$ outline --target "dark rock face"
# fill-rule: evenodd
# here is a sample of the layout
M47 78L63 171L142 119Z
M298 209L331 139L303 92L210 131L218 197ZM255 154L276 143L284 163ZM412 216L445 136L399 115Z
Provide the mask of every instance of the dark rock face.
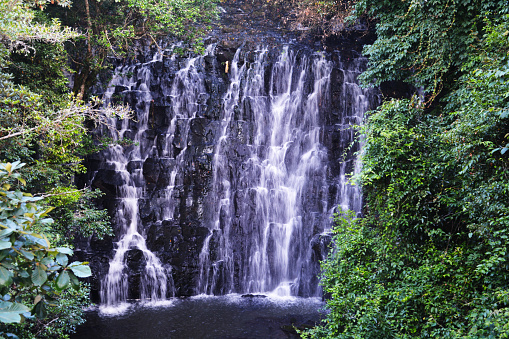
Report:
M415 87L409 84L402 81L385 81L380 86L380 90L382 94L386 97L399 99L404 98L410 99L416 91Z
M319 295L318 281L319 261L325 258L330 236L324 234L330 227L329 218L337 205L361 211L361 194L346 182L345 175L356 170L353 154L358 150L350 124L360 123L364 112L377 104L377 92L359 89L355 77L365 68L365 60L353 50L345 57L338 51L319 55L305 45L276 42L272 37L266 42L222 40L209 46L204 56L179 56L166 51L167 56L145 56L145 62L118 66L105 96L114 102L128 103L137 113L137 121L112 121L120 131L119 137L134 139L134 145L116 146L89 157L86 162L89 171L78 180L101 189L107 195L100 203L111 212L116 235L112 239L81 241L79 255L89 261L94 273L92 280L93 296L97 298L112 270L113 265L120 265L126 281L110 287L128 286L127 297L159 296L265 292L288 287L289 293L306 296ZM171 277L161 283L156 281L163 271Z

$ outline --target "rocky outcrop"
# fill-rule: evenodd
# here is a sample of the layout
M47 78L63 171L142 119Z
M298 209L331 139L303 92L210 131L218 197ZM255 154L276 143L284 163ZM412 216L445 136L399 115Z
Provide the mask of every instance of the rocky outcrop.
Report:
M114 76L121 79L103 93L114 102L127 103L137 111L137 121L115 122L123 137L135 139L134 145L117 146L116 152L124 154L121 166L108 149L88 157L85 162L89 172L79 178L79 182L102 190L106 195L100 202L101 207L107 208L113 218L115 236L104 240L84 239L78 244L80 257L90 262L94 275L91 281L96 302L118 242L133 219L149 250L172 275L167 295L189 296L198 293L257 292L248 286L252 275L254 246L259 246L260 228L253 226L260 214L260 189L257 183L263 171L263 161L253 167L253 159L266 159L269 145L269 140L261 142L261 131L271 129L272 98L279 93L274 82L285 53L292 56L296 70L290 79L279 79L291 82L291 94L298 82L302 81L303 106L296 111L293 119L300 120L309 109L309 95L321 95L316 101L317 140L322 160L320 168L306 170L307 180L299 194L294 218L303 227L293 231L288 264L298 268L287 277L297 277L292 286L292 293L306 296L319 294L318 284L319 260L324 260L330 237L322 233L330 226L328 219L337 204L360 210L360 194L346 183L345 174L355 170L353 153L358 150L358 144L351 146L355 136L350 124L360 123L364 111L375 106L378 97L374 91L362 90L355 83L355 79L365 66L365 61L356 50L346 52L333 51L322 56L315 53L316 46L293 42L274 31L252 35L236 30L206 40L210 44L205 55L179 55L166 51L167 56L157 56L154 50L139 58L142 62L127 64L119 60ZM130 298L140 298L140 281L147 264L142 251L133 245L124 258ZM303 138L285 145L284 168L289 174L300 166L310 138L304 130ZM268 274L278 276L276 255L281 224L275 221L266 230L271 234L265 246ZM328 74L319 75L328 80L326 94L317 88L318 75L308 74L304 81L299 79L298 69L316 73L319 66L313 66L320 57L326 61ZM123 200L136 199L137 213L132 215L124 211ZM246 83L263 79L258 88L255 101ZM240 98L235 102L227 95L236 89ZM260 113L260 100L266 102L266 114ZM124 187L130 187L135 196L126 197ZM239 72L239 78L234 80L232 72ZM239 88L232 88L232 82L237 80Z

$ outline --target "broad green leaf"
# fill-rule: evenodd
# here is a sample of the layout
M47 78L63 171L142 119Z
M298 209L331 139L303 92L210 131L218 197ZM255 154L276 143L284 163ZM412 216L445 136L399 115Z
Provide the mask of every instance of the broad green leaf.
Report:
M42 286L47 280L47 275L45 271L39 266L35 266L37 267L33 270L31 278L33 283L37 286Z
M12 170L15 170L20 168L24 166L25 164L26 163L21 163L21 161L17 160L19 161L16 161L11 164L12 166Z
M56 261L62 266L66 266L68 263L68 259L67 255L66 255L62 253L58 253L56 257Z
M76 276L80 278L83 278L91 276L91 270L89 266L82 264L75 266L69 266L69 267Z
M42 299L41 301L37 303L33 309L32 313L36 315L39 318L45 318L47 315L47 311L45 303Z
M20 248L20 252L24 255L23 256L29 260L33 260L34 258L34 254L32 252L21 249Z
M53 258L51 257L45 257L40 261L43 265L48 266L52 265L54 262Z
M9 262L6 261L1 263L2 266L8 269L13 270L17 269L17 266L16 266Z
M13 230L18 230L22 227L21 226L14 222L10 219L7 219L2 222L2 226L8 227L9 228Z
M71 283L73 286L75 288L79 287L79 281L77 277L71 272L67 271L69 274L69 278L70 276Z
M39 220L39 223L44 224L50 224L54 223L54 220L51 218L46 218Z
M73 254L73 250L66 247L58 247L55 249L59 251L58 252L65 254L71 255Z
M59 289L63 289L68 286L70 282L70 278L68 273L65 269L63 272L61 272L56 281L57 286Z
M0 267L0 286L6 286L10 285L12 281L13 273L10 271L1 266Z
M12 234L13 232L13 230L11 229L5 229L1 231L0 232L0 238L6 237Z
M0 322L7 323L18 323L22 320L20 314L27 312L29 308L22 304L3 301L0 301Z
M12 245L10 241L0 241L0 250L10 248Z
M54 210L55 207L50 207L40 215L40 217L44 217L45 216L50 212L53 210ZM52 220L49 222L53 222L54 221L50 218L46 218Z
M54 262L53 265L49 266L47 269L48 272L51 272L58 271L63 268L62 267L62 266L57 263Z
M48 247L50 246L49 241L44 237L40 235L35 233L32 233L27 235L27 238L31 240L31 241L40 245L47 248Z

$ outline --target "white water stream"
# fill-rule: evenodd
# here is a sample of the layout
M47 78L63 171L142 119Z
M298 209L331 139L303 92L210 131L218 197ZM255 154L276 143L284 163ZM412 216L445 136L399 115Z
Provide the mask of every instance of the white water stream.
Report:
M356 77L365 65L362 58L347 62L332 62L324 54L305 51L286 45L277 53L265 46L250 51L241 46L227 65L226 84L220 105L220 116L209 124L217 123L212 151L210 180L200 210L202 227L208 233L199 241L192 237L201 246L196 253L195 282L195 294L266 293L282 296L299 295L316 296L320 294L316 279L316 254L310 244L330 228L329 218L338 206L361 213L362 197L358 189L348 183L347 174L361 167L352 157L339 164L338 174L330 167L333 150L323 145L332 135L324 129L325 121L332 110L339 110L342 116L334 127L334 133L342 133L339 139L342 149L355 138L349 124L361 122L365 111L370 108L370 93L356 85ZM171 227L179 227L180 210L196 205L193 197L183 195L182 187L188 184L183 173L190 166L195 167L190 138L193 120L201 119L212 95L204 71L205 57L215 57L215 45L209 45L204 56L196 56L185 59L157 55L147 63L118 67L105 95L108 102L115 94L116 87L135 98L137 121L110 121L121 129L113 138L131 137L134 142L132 146L113 145L107 152L103 168L115 172L121 182L116 193L118 204L113 218L119 233L108 271L101 282L101 302L108 306L115 306L129 299L130 260L135 256L139 262L139 297L144 300L161 301L175 294L174 269L169 262L163 262L147 246L147 232L140 217L142 200L156 210L157 223L172 222ZM152 88L155 82L168 104L164 118L168 121L167 128L154 134L152 125L155 114L152 109L154 102ZM147 203L147 186L160 185L157 178L149 182L145 167L149 160L168 174L168 180ZM169 78L154 78L155 67L175 67L180 66ZM331 81L333 69L343 74L341 87Z

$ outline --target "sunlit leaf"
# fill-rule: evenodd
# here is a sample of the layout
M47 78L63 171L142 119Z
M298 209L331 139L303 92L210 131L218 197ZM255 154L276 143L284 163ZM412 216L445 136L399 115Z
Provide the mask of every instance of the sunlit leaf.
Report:
M56 281L57 285L57 286L59 289L63 289L68 286L70 282L70 278L68 273L65 269L64 271L60 273Z
M69 248L65 247L57 247L56 250L61 253L69 255L72 255L73 254L73 250Z
M62 266L66 266L68 263L68 259L67 255L66 255L62 253L58 253L56 257L56 261Z
M0 241L0 250L10 248L12 245L13 244L9 241Z
M91 276L91 270L89 266L82 264L74 266L69 266L69 267L76 276L80 278L85 278Z
M31 278L34 285L38 286L42 286L47 280L47 275L45 271L38 265L37 265L35 269L33 270Z
M18 323L22 320L20 314L22 314L29 311L29 308L24 305L19 303L15 303L4 301L0 301L0 322L7 323Z
M12 281L13 273L2 266L0 266L0 286L4 286L9 285Z
M0 238L6 237L11 235L13 232L13 230L11 229L5 229L1 231L0 232Z

